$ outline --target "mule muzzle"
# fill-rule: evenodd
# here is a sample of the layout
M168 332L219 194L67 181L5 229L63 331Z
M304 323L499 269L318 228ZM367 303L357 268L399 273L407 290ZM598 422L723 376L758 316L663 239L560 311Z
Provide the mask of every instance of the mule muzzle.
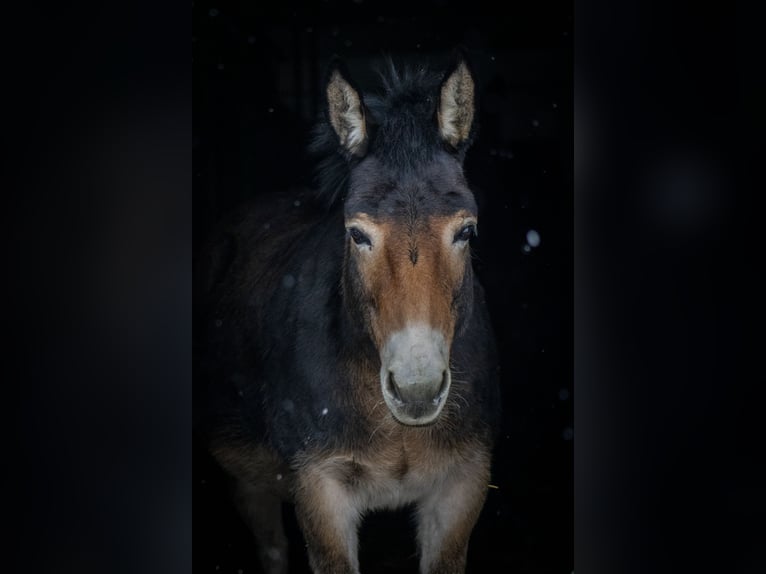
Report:
M451 381L448 350L444 337L440 332L427 327L411 327L393 334L388 340L382 354L381 383L384 399L393 416L402 424L420 426L435 422L445 404Z

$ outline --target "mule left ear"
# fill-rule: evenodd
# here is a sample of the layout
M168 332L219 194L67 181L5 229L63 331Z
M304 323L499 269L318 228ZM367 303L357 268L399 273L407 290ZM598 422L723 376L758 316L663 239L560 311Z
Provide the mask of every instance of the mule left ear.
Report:
M366 153L368 142L368 137L363 100L359 93L346 78L339 63L334 63L330 71L326 91L329 121L340 141L341 146L353 155L361 157Z
M440 133L444 140L456 149L469 139L474 119L475 103L474 104L475 83L472 74L464 57L460 55L452 70L446 74L441 86L439 105L437 115Z

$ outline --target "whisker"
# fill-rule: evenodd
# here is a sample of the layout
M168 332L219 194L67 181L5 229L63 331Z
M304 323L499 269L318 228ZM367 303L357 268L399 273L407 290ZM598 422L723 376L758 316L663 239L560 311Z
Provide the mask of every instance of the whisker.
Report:
M374 428L369 437L368 442L371 443L374 436L382 427L387 426L387 424L391 422L391 417L390 413L386 413L383 417L379 424ZM390 428L386 436L390 436L391 432ZM381 401L378 405L383 403L385 401Z
M452 379L452 383L455 383L459 385L470 385L470 381L461 379Z
M370 412L371 416L375 411L375 410L385 403L385 400L380 400L373 406Z
M469 401L464 397L460 394L456 394L455 397L463 402L467 409L468 408L470 407Z
M385 424L386 420L384 419L381 423L377 425L370 435L368 442L369 443L371 443L375 433Z
M466 371L459 369L456 368L453 363L450 362L450 371L453 373L465 374L467 372Z

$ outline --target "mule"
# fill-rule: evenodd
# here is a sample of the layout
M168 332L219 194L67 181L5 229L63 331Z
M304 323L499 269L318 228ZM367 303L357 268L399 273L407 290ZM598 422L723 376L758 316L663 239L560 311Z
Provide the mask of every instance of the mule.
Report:
M475 133L475 79L466 59L460 55L443 75L427 70L389 70L384 76L382 95L362 95L341 63L332 64L326 79L324 114L311 149L320 157L318 190L310 195L267 195L228 219L212 237L198 266L205 280L194 296L204 304L206 391L194 399L207 410L201 428L213 457L233 479L236 505L256 538L260 562L267 574L287 573L287 543L282 522L282 501L291 501L306 542L310 566L315 573L350 574L359 572L358 531L365 512L411 506L416 520L419 569L424 574L462 573L465 569L469 538L483 506L490 480L491 452L500 414L494 340L483 291L471 266L471 242L478 229L477 204L464 175L463 160Z

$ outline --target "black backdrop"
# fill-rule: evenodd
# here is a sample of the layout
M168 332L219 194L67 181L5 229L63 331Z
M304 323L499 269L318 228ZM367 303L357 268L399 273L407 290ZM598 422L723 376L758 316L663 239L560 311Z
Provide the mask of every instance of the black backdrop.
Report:
M420 3L327 1L272 7L257 3L195 1L193 5L193 88L194 252L219 217L241 201L259 193L310 185L313 173L305 149L320 101L321 84L327 62L336 53L345 60L353 77L363 89L374 86L373 68L386 56L403 61L445 63L455 45L464 45L477 75L480 111L478 139L467 155L466 172L479 200L480 235L476 248L475 269L485 288L500 351L504 416L502 436L494 454L493 485L469 549L469 572L570 572L573 567L573 423L572 182L573 172L572 4L542 2L483 9L478 4L434 0ZM223 476L199 447L194 445L193 559L196 572L259 572L250 537L228 501ZM411 526L402 512L372 516L361 532L362 571L416 571ZM293 572L308 572L300 540L292 546ZM294 521L288 512L289 535L299 537Z

